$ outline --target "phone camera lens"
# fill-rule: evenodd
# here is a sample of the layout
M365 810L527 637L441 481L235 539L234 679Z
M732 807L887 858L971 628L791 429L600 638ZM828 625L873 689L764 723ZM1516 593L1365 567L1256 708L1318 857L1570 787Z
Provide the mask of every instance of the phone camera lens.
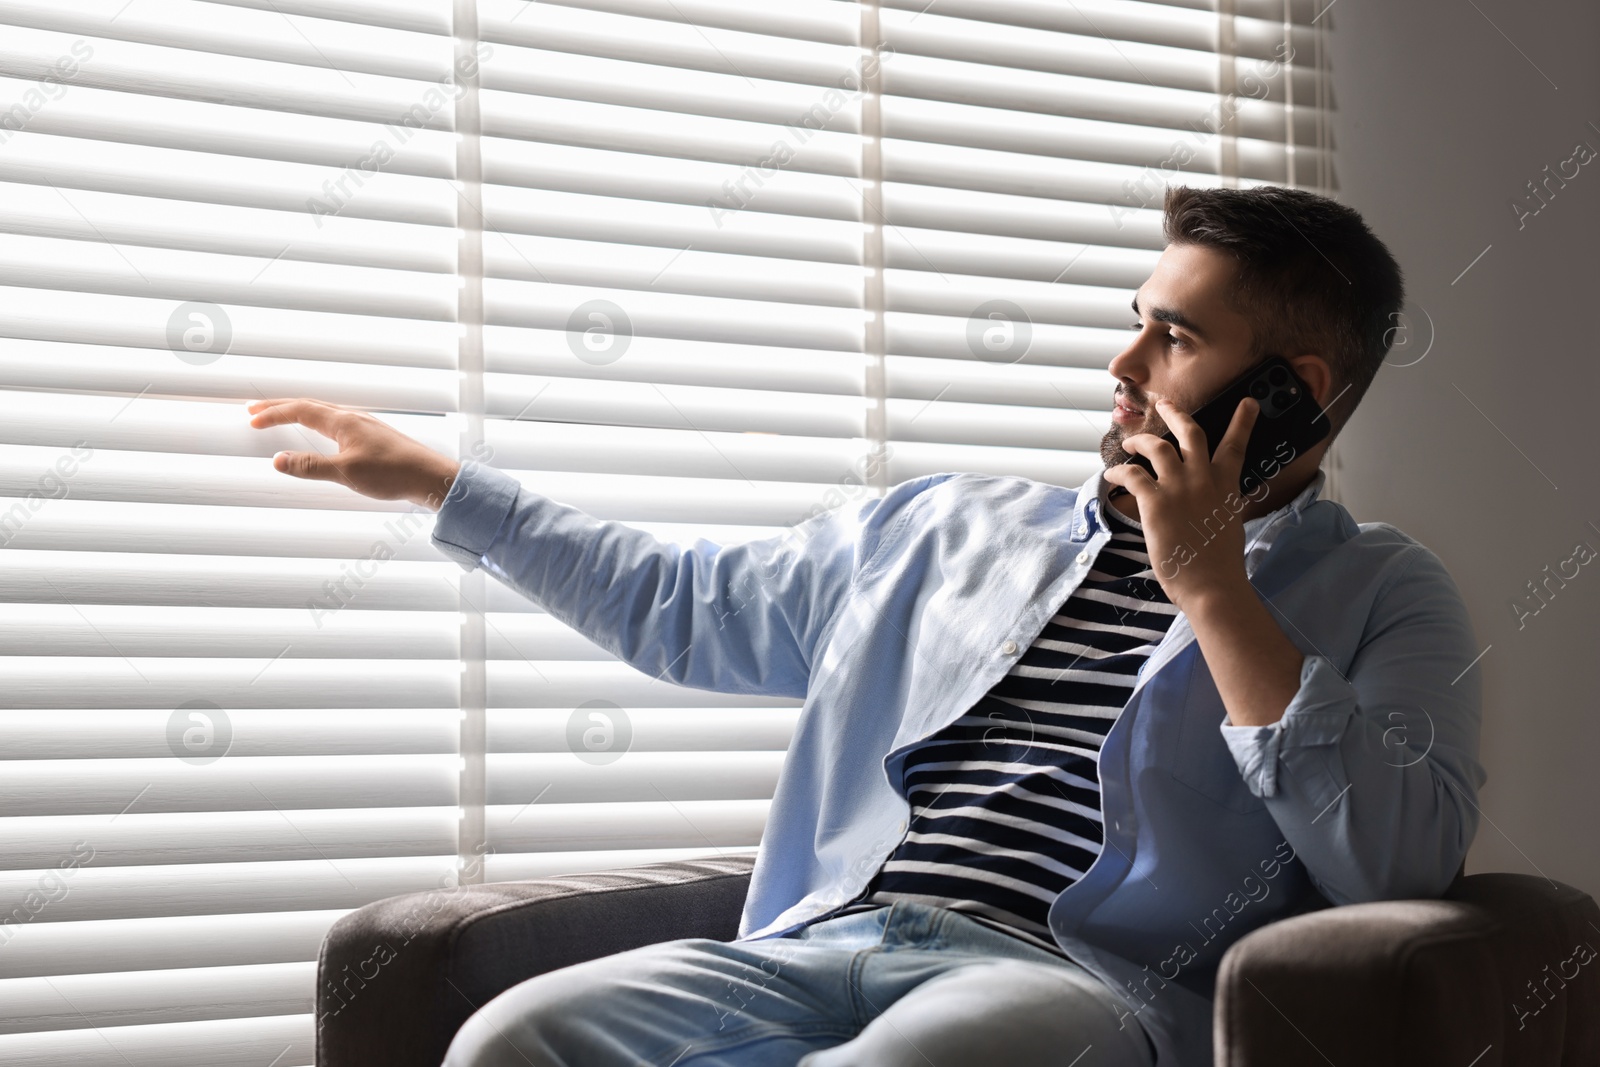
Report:
M1252 383L1250 390L1252 396L1258 399L1264 398L1271 389L1264 380L1259 379Z
M1282 385L1286 383L1287 379L1287 373L1281 366L1270 369L1269 377L1273 385Z
M1281 410L1293 404L1294 398L1288 390L1275 392L1272 397L1272 401L1276 408Z

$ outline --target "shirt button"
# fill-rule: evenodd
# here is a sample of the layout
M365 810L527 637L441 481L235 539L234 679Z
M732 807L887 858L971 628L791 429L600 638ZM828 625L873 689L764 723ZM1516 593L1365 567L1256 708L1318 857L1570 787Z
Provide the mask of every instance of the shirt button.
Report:
M1018 648L1016 642L1008 639L1000 646L1000 653L1008 656L1015 653Z
M1086 549L1081 551L1076 558L1078 563L1088 563L1092 558L1091 553Z

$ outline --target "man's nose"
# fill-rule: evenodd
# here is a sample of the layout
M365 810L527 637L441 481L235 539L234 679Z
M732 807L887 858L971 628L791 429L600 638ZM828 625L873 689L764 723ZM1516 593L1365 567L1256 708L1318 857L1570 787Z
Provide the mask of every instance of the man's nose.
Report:
M1123 387L1136 386L1146 379L1146 369L1137 338L1122 350L1108 365L1108 371Z

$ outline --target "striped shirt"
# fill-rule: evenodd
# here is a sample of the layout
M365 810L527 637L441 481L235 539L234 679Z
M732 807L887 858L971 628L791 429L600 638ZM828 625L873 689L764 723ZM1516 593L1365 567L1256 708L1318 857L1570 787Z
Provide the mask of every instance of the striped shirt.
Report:
M1083 876L1102 848L1104 836L1097 760L1105 736L1131 696L1140 669L1177 614L1153 575L1141 525L1108 506L1101 509L1112 534L1082 582L1065 600L1033 644L975 706L908 754L901 789L912 808L907 834L848 912L906 899L951 908L1059 954L1045 920L1050 905L1061 891Z

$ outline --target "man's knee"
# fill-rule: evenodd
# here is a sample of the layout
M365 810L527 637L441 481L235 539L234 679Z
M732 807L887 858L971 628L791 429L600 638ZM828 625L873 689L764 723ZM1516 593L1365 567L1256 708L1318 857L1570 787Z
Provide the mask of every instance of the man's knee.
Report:
M555 1058L557 1046L563 1043L561 1034L556 1032L563 1016L587 1003L604 1005L609 1000L581 975L586 963L536 976L512 987L478 1008L457 1033L450 1046L442 1067L501 1067L507 1065L554 1067L562 1062Z
M608 1063L621 1056L621 1062L636 1063L645 1049L632 1046L649 1043L653 1035L645 1031L631 1032L619 1023L644 1017L638 998L669 988L668 974L681 971L695 957L701 938L651 945L565 967L522 981L478 1008L456 1034L442 1067L555 1067Z

